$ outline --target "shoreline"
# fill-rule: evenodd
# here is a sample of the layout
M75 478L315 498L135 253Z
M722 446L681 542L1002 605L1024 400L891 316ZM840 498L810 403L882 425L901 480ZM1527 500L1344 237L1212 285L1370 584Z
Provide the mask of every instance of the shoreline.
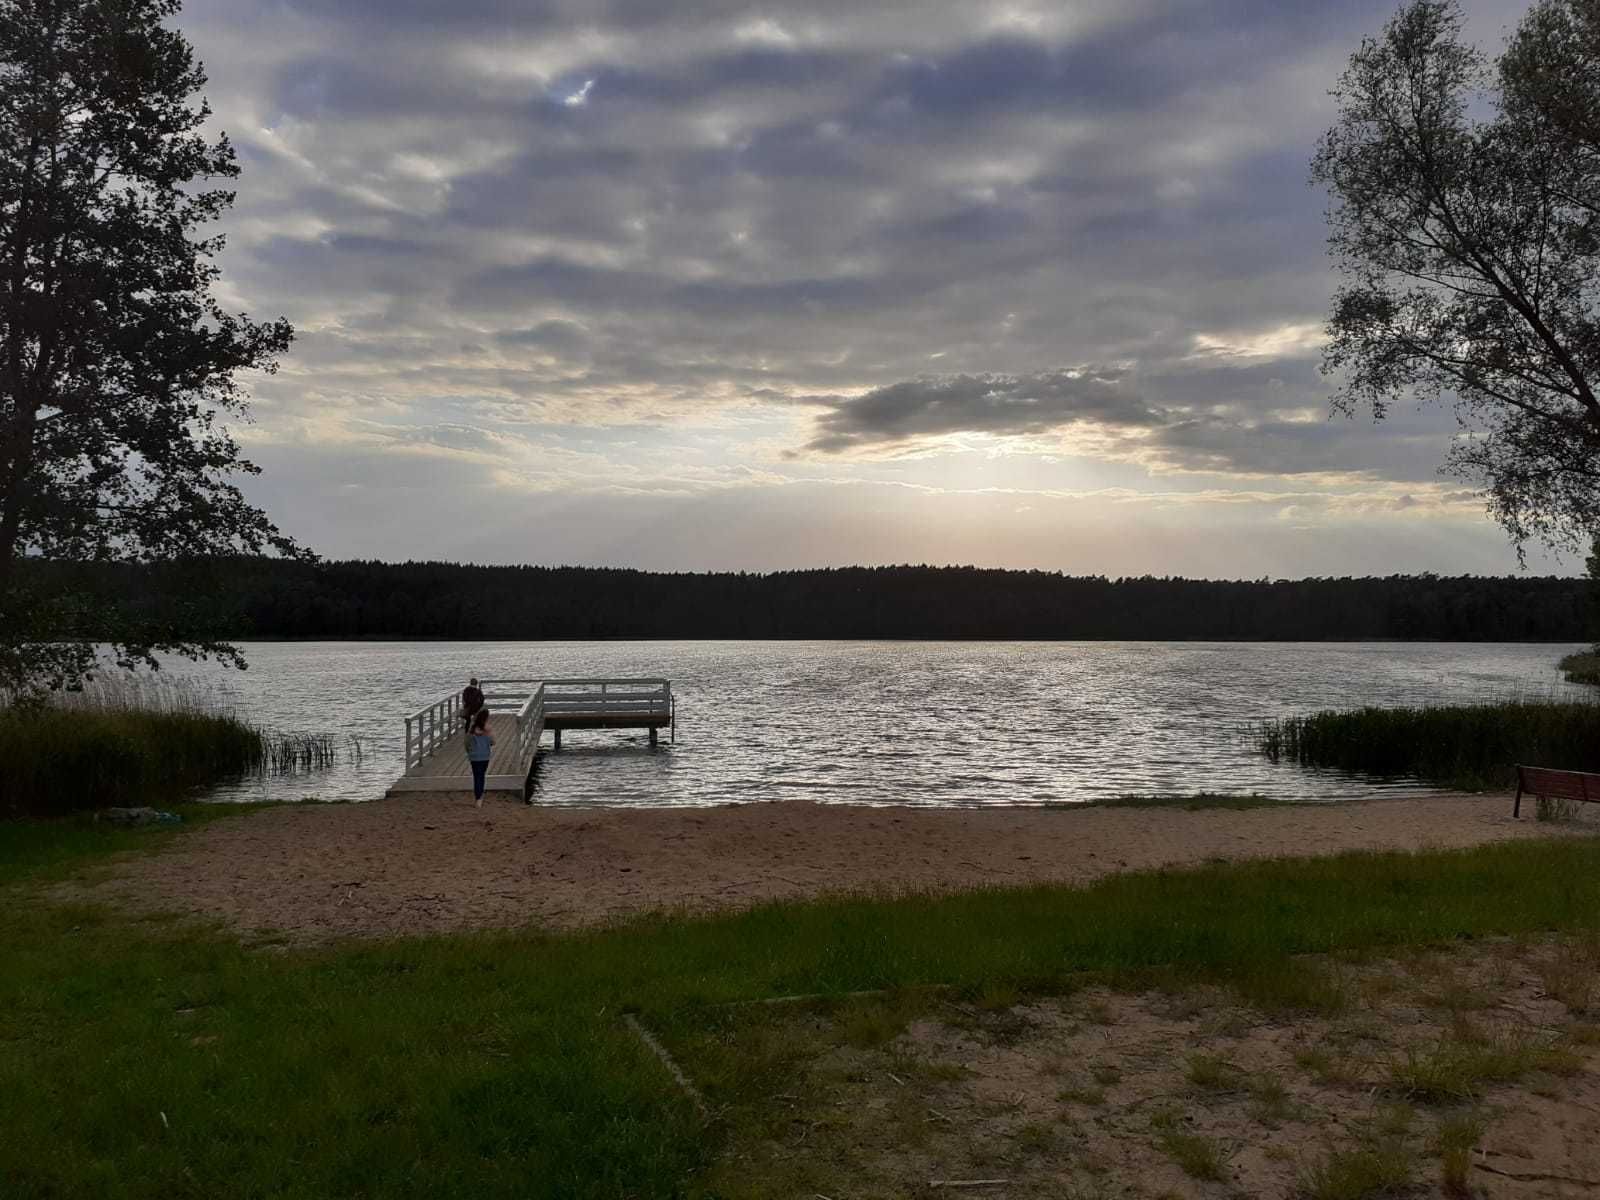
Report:
M1593 836L1600 822L1592 813L1563 825L1510 817L1510 794L1465 794L1234 809L1098 805L998 809L846 806L782 801L677 809L546 808L498 801L478 809L462 794L413 793L375 803L279 806L198 827L151 854L123 858L106 877L55 885L61 899L218 920L239 932L271 932L299 942L527 928L555 931L594 928L653 913L706 913L844 894L930 894L1033 885L1080 885L1117 873L1263 858L1318 857L1347 851L1456 849L1513 839Z
M1174 637L1160 638L1021 636L927 637L907 635L903 636L775 637L653 636L638 635L620 636L555 637L541 636L464 638L436 636L405 636L392 634L301 636L254 634L249 636L225 635L227 641L235 645L268 644L522 644L727 642L740 643L836 643L985 644L1097 644L1114 643L1144 645L1178 644L1187 645L1357 645L1361 644L1442 645L1588 646L1592 643L1582 639L1548 638L1526 639L1369 637L1289 638L1255 637Z

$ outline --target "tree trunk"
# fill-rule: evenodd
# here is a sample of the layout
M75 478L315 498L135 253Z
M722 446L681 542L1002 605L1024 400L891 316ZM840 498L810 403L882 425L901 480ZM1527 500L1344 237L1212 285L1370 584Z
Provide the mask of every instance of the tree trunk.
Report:
M6 476L0 483L0 596L4 595L12 580L17 553L24 499L32 469L37 408L33 403L21 407L17 426L12 435L6 456Z

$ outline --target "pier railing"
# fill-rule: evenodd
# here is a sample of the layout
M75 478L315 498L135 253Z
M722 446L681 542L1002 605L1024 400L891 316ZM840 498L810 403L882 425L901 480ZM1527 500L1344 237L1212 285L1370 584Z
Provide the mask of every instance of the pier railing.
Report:
M610 716L671 718L672 698L670 681L657 678L612 678L543 680L521 679L483 679L484 705L500 712L514 705L518 762L530 762L537 750L548 717ZM451 737L460 737L464 731L461 693L453 692L406 717L406 771L419 766Z
M460 736L463 731L460 692L453 693L421 709L406 718L406 739L405 758L407 771L417 766L452 736Z
M536 753L545 722L546 683L540 680L512 679L484 679L481 683L484 693L484 705L491 708L515 705L515 729L519 764L530 762Z
M544 709L545 685L541 682L516 711L516 731L519 762L530 762L537 751L544 726Z
M670 714L672 702L671 687L669 680L654 678L619 678L615 679L559 679L546 681L546 710L551 715L574 716L585 715L645 716Z

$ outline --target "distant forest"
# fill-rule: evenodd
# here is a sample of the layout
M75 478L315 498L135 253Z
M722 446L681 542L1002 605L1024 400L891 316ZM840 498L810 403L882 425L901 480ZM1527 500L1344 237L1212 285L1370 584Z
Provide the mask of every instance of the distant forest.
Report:
M344 561L312 564L250 558L207 567L51 564L52 584L121 600L153 615L176 612L204 595L216 635L235 638L550 639L675 638L786 639L1007 639L1587 641L1596 637L1596 607L1589 579L1553 577L1404 576L1225 582L1149 577L1113 579L1042 572L908 566L745 573L656 573L619 569L472 566L427 562Z

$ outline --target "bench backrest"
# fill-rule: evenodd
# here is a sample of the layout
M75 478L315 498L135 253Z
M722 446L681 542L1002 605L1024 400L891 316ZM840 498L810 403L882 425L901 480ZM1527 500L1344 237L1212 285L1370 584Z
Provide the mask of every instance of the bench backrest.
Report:
M1537 796L1586 801L1600 802L1600 774L1538 767L1527 767L1519 765L1517 769L1519 778L1519 790Z

